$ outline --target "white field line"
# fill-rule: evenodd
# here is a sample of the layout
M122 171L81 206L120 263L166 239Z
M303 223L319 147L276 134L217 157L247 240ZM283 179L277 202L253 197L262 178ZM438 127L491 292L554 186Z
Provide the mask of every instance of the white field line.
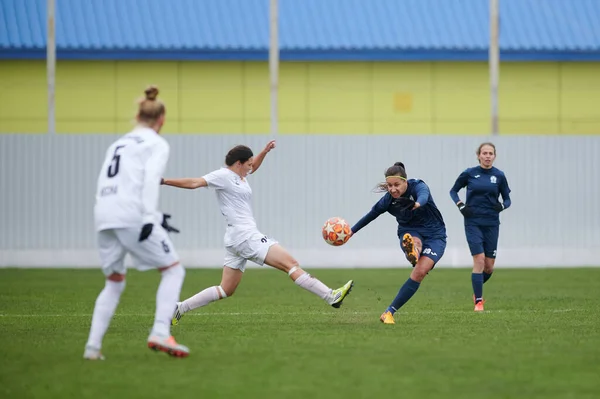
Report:
M279 315L286 316L298 316L333 315L337 314L366 315L376 315L380 312L369 312L365 311L349 312L312 312L225 312L203 313L196 312L186 314L186 317L209 317L216 316L220 317L227 316L274 316ZM482 313L563 313L577 311L573 309L550 309L546 310L526 309L504 310L487 310ZM24 318L63 317L91 317L91 314L0 314L0 317ZM435 314L439 315L446 314L474 314L473 310L466 310L462 311L416 311L408 312L398 311L399 315L405 314L418 315ZM138 316L149 317L154 317L154 314L122 314L116 313L114 317L134 317Z

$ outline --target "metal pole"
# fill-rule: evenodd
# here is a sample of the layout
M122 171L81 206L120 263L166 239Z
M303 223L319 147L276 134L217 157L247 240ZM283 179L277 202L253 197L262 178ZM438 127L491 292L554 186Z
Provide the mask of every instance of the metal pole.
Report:
M491 102L491 131L492 135L499 135L498 107L499 62L499 0L490 0L490 34L489 57L490 88Z
M270 36L269 59L270 86L271 108L270 118L271 130L271 136L276 137L278 133L278 94L279 72L279 66L278 21L278 0L270 0Z
M55 0L47 0L47 54L46 58L47 64L47 90L48 112L48 134L53 135L55 134L55 79L56 57L55 25Z

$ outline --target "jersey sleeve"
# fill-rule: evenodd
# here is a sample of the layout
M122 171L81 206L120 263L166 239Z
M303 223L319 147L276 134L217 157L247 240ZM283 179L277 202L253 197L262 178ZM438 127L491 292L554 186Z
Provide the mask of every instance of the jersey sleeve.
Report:
M458 192L468 184L468 169L464 171L459 175L450 191L450 196L456 205L460 200L460 197L458 196Z
M500 188L499 186L501 197L502 195L504 209L510 208L511 204L510 194L511 190L510 189L505 175L503 173L502 178L500 181Z
M143 213L142 220L144 224L151 223L159 223L158 207L160 182L165 170L169 155L170 149L168 143L163 140L157 140L150 148L150 154L145 164L144 181L142 191L142 203Z
M207 183L209 188L213 188L217 190L224 189L228 182L227 175L223 169L218 169L202 177L207 181Z
M374 220L388 209L391 201L391 196L387 194L379 200L366 215L361 218L351 229L353 234L354 234Z
M430 195L430 190L426 183L422 181L419 181L416 186L415 188L416 198L415 202L419 202L420 206L424 206L429 201Z

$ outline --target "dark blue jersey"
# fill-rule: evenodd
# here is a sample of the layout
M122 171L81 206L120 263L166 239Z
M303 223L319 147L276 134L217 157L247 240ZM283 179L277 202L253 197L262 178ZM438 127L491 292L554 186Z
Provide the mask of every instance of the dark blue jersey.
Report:
M358 221L352 228L352 232L356 233L380 215L387 212L394 216L398 224L398 235L400 236L407 232L417 233L424 238L446 238L446 231L444 222L441 214L437 208L426 183L421 180L413 179L409 179L407 190L401 197L411 199L420 204L420 207L415 210L402 210L390 193L387 193L372 207L371 211Z
M489 169L485 169L480 166L469 168L460 174L450 192L451 199L456 203L460 200L458 193L463 187L467 187L465 204L472 210L473 215L469 217L465 217L465 225L492 226L499 225L499 212L493 208L499 203L499 195L501 195L503 200L504 209L508 208L511 204L510 195L510 189L508 185L506 177L502 171L494 167Z

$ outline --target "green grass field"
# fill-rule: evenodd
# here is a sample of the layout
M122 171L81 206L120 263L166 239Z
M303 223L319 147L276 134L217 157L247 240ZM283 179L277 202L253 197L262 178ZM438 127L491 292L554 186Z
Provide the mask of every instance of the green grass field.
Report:
M356 281L355 289L338 311L293 284L284 274L273 270L249 269L235 296L186 315L173 331L178 340L192 349L190 357L178 360L146 349L145 343L153 318L155 293L159 278L157 273L130 272L127 287L103 346L106 362L90 362L82 359L94 302L104 283L100 271L0 269L0 398L17 398L265 398L600 398L600 268L498 270L485 286L486 312L475 314L472 306L469 269L442 269L431 272L416 295L398 314L394 326L383 325L377 320L408 276L409 269L313 270L313 274L331 286L339 286L351 277ZM182 294L183 298L220 281L220 270L188 270Z

